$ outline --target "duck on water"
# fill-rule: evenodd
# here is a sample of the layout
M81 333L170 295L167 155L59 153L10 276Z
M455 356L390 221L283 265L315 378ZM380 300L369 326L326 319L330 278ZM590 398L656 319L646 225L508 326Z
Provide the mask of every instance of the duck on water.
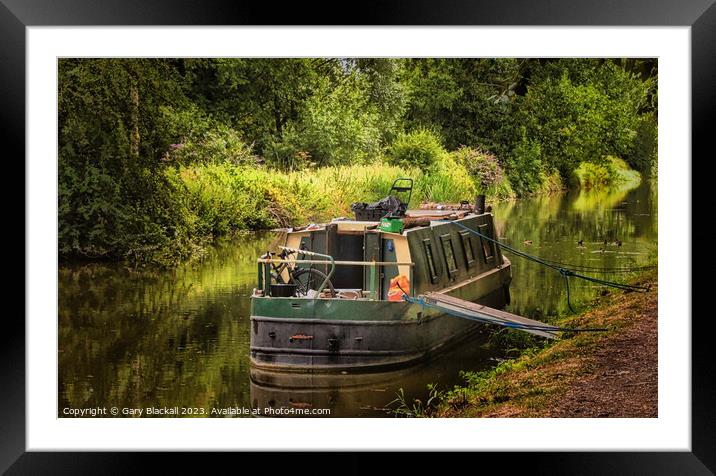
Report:
M485 210L484 196L479 196L474 204L464 201L457 205L427 204L416 210L407 210L412 188L412 179L397 179L386 198L374 204L353 203L354 219L336 218L327 223L289 230L282 251L263 255L258 260L258 285L251 297L251 364L263 370L311 372L373 371L413 364L466 339L486 336L494 327L488 323L516 323L520 325L541 324L498 310L508 304L511 278L510 261L502 255L496 236L492 214ZM526 330L549 337L553 334L542 330Z

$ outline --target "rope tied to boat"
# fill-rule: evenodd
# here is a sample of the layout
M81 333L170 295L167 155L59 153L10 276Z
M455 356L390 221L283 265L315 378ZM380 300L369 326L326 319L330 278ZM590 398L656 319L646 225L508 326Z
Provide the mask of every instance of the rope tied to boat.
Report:
M646 292L650 291L650 286L642 286L620 283L590 276L584 275L564 266L559 266L536 256L529 254L505 244L465 225L456 221L444 220L439 221L446 223L452 223L480 237L498 245L503 249L523 258L529 260L558 271L563 278L565 283L567 304L571 312L575 312L572 306L570 298L570 289L569 278L572 277L582 279L596 284L615 288L627 291Z

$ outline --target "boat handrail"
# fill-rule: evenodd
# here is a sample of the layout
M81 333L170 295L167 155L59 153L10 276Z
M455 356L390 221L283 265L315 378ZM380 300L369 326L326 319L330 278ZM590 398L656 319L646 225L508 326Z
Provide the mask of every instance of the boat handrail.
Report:
M260 258L256 260L259 263L266 263L279 264L284 263L307 264L329 264L355 266L415 266L415 263L411 262L395 262L373 261L339 261L317 260L297 260Z
M316 256L320 258L327 258L322 260L312 259L259 258L258 257L257 262L259 266L259 281L261 281L263 275L265 286L269 281L268 264L317 264L330 265L330 270L322 284L318 287L317 296L321 293L330 280L335 271L335 266L358 266L371 267L371 294L376 296L375 282L378 275L377 268L381 266L408 266L409 270L410 294L414 293L413 286L413 268L416 264L412 262L361 261L335 261L332 256L315 252L280 246L281 249L309 256ZM262 265L265 267L263 272L261 270Z

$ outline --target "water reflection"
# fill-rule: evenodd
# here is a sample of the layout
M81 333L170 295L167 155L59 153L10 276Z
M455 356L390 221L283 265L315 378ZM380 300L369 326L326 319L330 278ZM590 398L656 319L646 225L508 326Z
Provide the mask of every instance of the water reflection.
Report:
M409 398L424 398L427 383L439 382L439 389L447 389L462 382L458 369L483 370L495 365L501 355L499 350L482 345L472 345L467 343L432 359L428 362L405 369L377 373L355 374L337 374L281 373L252 369L250 375L251 407L259 411L260 415L270 414L272 408L293 408L330 409L331 417L387 417L388 403L395 399L397 390L401 388Z
M396 390L402 386L409 397L424 395L427 383L438 383L442 389L460 383L459 370L476 370L489 367L501 356L500 350L467 343L425 365L387 374L324 377L312 375L285 377L251 371L249 364L249 296L256 279L256 257L281 242L281 235L255 234L218 244L200 266L185 266L174 271L134 270L120 265L94 264L72 264L59 268L59 415L64 407L116 406L121 408L172 407L224 408L228 407L261 408L271 405L327 405L335 416L384 416L383 407L395 397ZM612 267L642 264L656 254L657 234L656 186L645 181L638 189L603 192L579 192L494 205L499 236L508 244L544 258L587 266ZM566 311L564 286L558 274L514 256L511 311L532 317ZM594 296L593 285L575 282L572 288L574 301Z
M249 297L256 278L256 257L277 245L281 238L275 234L266 234L219 244L201 266L186 266L174 271L136 271L117 265L90 264L61 267L59 274L59 407L115 406L119 407L245 405L249 400L248 374L249 318Z
M576 191L561 195L497 204L494 208L497 231L501 241L527 253L549 260L588 268L628 268L642 265L657 256L657 210L656 183L646 182L633 190ZM533 262L507 254L512 261L513 281L511 287L512 301L507 310L533 318L567 312L565 285L558 273ZM573 302L593 298L597 289L594 284L585 281L571 280L570 286ZM583 271L606 279L621 279L625 274L621 272L594 274L596 270L592 273Z

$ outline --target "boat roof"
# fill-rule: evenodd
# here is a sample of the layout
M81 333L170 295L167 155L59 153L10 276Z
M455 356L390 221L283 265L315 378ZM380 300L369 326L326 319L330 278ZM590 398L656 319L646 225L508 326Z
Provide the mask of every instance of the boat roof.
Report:
M461 210L443 210L421 209L412 209L407 211L406 212L406 216L414 217L429 216L448 216ZM462 211L467 211L466 209Z
M372 227L380 224L380 220L363 221L351 219L344 217L333 218L329 223L319 223L297 228L289 228L287 233L298 233L307 232L325 229L326 224L337 224L339 232L365 232L367 227ZM406 211L405 218L435 217L439 219L442 217L447 217L461 210L453 210L410 209ZM414 226L409 230L423 228L429 225L424 225L420 226ZM472 211L465 216L475 216ZM438 224L431 221L429 227Z

